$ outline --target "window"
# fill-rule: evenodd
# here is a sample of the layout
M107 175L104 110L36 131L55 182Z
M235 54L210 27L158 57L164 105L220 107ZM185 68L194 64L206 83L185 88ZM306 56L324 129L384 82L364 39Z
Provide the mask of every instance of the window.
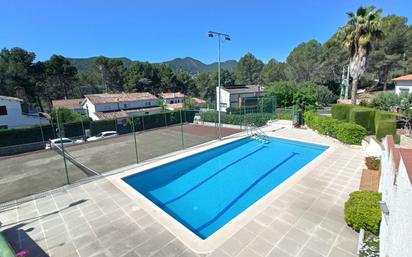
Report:
M409 93L409 88L399 88L401 94L402 93Z
M7 115L7 110L6 106L0 106L0 115Z
M0 129L8 129L8 125L0 125Z
M150 106L151 104L151 102L145 102L146 107L147 106Z
M128 108L127 107L127 104L124 104L124 109Z

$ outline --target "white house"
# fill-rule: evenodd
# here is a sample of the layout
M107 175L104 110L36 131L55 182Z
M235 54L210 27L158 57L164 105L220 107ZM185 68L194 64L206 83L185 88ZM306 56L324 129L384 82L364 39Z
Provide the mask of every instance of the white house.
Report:
M173 110L182 109L184 106L184 100L186 96L186 95L180 92L173 92L171 93L161 93L158 95L160 99L164 102L165 106L165 108L169 110Z
M82 106L82 103L84 99L63 99L59 100L52 100L52 104L53 108L57 109L60 108L65 108L70 110L73 112L84 113L85 111Z
M82 103L82 106L88 116L93 120L97 120L117 118L124 118L126 113L129 116L133 116L157 113L161 111L157 97L147 92L140 93L123 93L101 94L95 94L85 95L85 98Z
M395 83L395 93L399 95L401 93L412 93L412 74L408 74L410 75L407 75L399 77L392 79Z
M380 229L380 257L394 256L399 257L408 257L412 256L412 149L396 148L394 141L392 136L387 136L383 142L383 149L381 163L381 177L379 190L382 194L382 199L381 206L383 206L382 219Z
M19 98L6 96L0 96L0 128L18 128L30 126L35 125L42 125L49 124L49 120L37 112L23 112L22 107L23 100Z
M256 100L256 99L264 96L264 88L259 85L237 85L234 86L221 87L220 102L221 102L220 111L225 112L227 108L238 108L242 107L242 103L244 103L248 98ZM216 95L218 95L218 87L216 87ZM216 109L219 109L218 105Z

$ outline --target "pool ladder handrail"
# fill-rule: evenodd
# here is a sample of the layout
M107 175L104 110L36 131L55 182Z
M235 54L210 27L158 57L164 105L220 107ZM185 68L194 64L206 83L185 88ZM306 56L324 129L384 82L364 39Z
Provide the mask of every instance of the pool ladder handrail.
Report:
M268 135L264 132L257 126L253 123L249 123L248 125L247 123L247 134L253 136L251 137L261 142L266 144L269 143L269 139Z

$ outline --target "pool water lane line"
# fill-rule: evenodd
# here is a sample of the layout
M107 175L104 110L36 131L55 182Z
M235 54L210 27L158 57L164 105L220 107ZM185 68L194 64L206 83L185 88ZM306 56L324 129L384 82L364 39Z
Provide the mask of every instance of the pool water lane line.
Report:
M264 146L260 146L259 148L248 154L243 157L236 160L223 167L208 177L201 181L197 184L192 187L180 195L162 204L163 205L167 205L180 199L188 194L208 181L226 169L243 160L260 151L266 147Z
M261 176L250 185L234 199L227 205L216 215L210 220L202 225L196 229L196 234L201 234L199 232L207 227L216 221L238 201L247 193L261 181L277 169L295 156L299 154L300 153L292 152L289 156L275 166L271 169Z

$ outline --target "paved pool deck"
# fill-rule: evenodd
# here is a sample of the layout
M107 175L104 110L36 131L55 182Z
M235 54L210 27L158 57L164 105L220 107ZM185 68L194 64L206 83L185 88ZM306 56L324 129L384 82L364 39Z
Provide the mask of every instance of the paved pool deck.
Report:
M19 204L13 204L0 208L0 222L4 223L0 229L11 242L16 250L27 249L31 252L28 256L112 256L121 257L138 256L142 257L157 256L209 256L224 257L277 256L281 257L296 256L306 257L323 256L337 257L356 256L357 234L347 227L343 219L343 206L350 192L358 190L362 168L364 168L364 154L360 148L344 145L332 139L320 135L310 130L290 128L286 123L276 123L265 131L270 135L334 146L329 155L316 164L289 188L283 191L277 199L263 207L250 221L212 252L208 254L198 254L192 251L158 221L150 215L135 201L130 198L111 183L107 177L95 178L45 193L42 197ZM285 128L269 132L283 126Z

